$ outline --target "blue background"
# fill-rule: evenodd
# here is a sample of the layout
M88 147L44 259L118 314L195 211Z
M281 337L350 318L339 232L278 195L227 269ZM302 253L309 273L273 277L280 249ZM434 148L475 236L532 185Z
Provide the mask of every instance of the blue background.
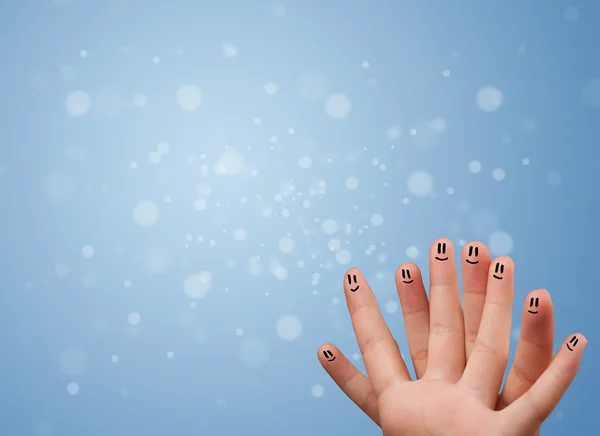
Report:
M509 253L517 261L514 334L517 338L523 299L529 290L546 286L555 300L557 344L571 332L583 331L590 341L577 380L544 426L543 435L594 434L600 384L592 362L598 361L597 330L598 177L600 173L600 3L592 1L358 1L288 1L278 5L262 1L120 0L31 0L0 5L0 199L1 203L0 416L1 435L304 435L377 434L377 428L336 388L319 365L314 352L322 342L333 341L362 368L342 294L342 275L351 265L363 269L403 350L407 347L393 282L395 267L412 257L426 272L428 247L435 238L447 235L458 245L473 238L489 242L494 254Z

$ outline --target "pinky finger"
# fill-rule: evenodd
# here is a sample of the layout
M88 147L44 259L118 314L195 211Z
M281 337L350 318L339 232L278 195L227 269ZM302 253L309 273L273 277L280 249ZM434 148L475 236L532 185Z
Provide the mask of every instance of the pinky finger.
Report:
M338 348L331 344L324 344L319 348L318 357L321 364L325 370L333 380L350 399L379 426L379 418L377 397L369 379L364 375L340 352Z
M528 428L534 428L542 423L556 407L577 374L583 352L587 344L587 339L581 334L577 333L568 337L565 341L549 366L527 392L505 409L507 416L506 422L512 426L519 425Z

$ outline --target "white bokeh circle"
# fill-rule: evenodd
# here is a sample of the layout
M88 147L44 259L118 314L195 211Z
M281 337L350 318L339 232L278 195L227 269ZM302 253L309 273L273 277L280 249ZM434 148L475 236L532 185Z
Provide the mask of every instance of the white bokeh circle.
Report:
M213 285L213 278L211 273L207 271L203 271L201 272L188 275L184 280L184 292L188 298L193 299L201 299L205 297L211 289Z
M477 93L476 98L477 104L480 109L486 112L493 112L499 109L503 103L504 99L502 92L494 86L486 86L479 89Z
M280 318L277 322L276 327L276 332L278 337L286 341L292 341L297 339L301 335L302 331L302 325L300 321L296 316L292 315L285 315Z
M87 92L80 90L76 90L69 93L65 101L65 108L68 114L74 117L80 117L86 114L91 110L92 100L90 96Z
M329 95L325 101L325 110L326 114L335 119L342 119L347 117L351 111L352 105L350 100L345 94L341 93L334 93Z
M143 200L138 202L137 202L133 209L132 215L136 223L144 227L153 226L151 225L155 224L159 217L159 209L155 202Z
M433 178L430 173L422 170L418 170L410 174L407 183L407 187L410 193L415 196L420 197L424 197L428 195L432 191L434 183Z
M182 109L187 111L191 111L197 109L201 105L203 97L203 92L197 85L193 84L185 84L180 87L177 91L177 102Z

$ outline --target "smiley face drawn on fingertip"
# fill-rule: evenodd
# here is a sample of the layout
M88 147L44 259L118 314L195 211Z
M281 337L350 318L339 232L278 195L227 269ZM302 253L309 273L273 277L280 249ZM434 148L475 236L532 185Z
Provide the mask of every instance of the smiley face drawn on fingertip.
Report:
M534 307L537 308L538 308L539 304L539 298L537 298L531 297L530 300L529 304L530 310L529 308L528 313L532 314L536 314L540 313L538 311L533 309Z
M578 341L578 338L575 336L573 336L570 340L566 345L566 346L570 351L574 351L573 348L577 345Z
M403 269L401 270L402 280L403 278L402 283L409 284L413 283L414 281L411 277L410 271L407 269Z
M479 247L470 245L469 248L468 257L464 260L468 263L472 265L478 264L480 262L477 260L473 261L469 259L472 257L478 258L479 251Z
M448 257L444 255L446 255L446 243L444 242L438 242L437 247L437 256L435 256L435 259L440 261L444 261L448 260Z
M324 349L323 354L328 362L333 362L336 358L330 350L325 350Z
M504 278L499 275L504 273L504 265L499 263L496 263L495 272L493 275L494 278L500 280L501 280Z
M356 292L359 288L360 287L357 283L357 276L348 274L347 276L349 285L352 286L352 283L356 284L356 288L349 287L351 292Z

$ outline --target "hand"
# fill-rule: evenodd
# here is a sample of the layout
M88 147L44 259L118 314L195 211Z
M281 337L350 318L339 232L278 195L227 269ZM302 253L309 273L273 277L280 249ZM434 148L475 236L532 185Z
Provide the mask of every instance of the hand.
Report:
M552 303L546 290L532 291L526 299L521 332L514 363L502 392L498 395L509 354L512 314L514 265L512 259L502 256L491 262L487 249L480 243L466 244L463 251L464 314L461 302L452 243L444 238L434 243L430 252L430 302L425 292L419 270L414 264L402 265L395 276L403 312L409 347L417 379L412 382L398 347L379 311L375 297L358 269L349 270L343 283L351 318L369 378L362 375L333 345L327 344L319 348L319 359L327 371L346 394L382 428L384 435L530 436L537 433L542 422L553 410L576 375L587 340L580 334L570 335L552 361L553 329Z

